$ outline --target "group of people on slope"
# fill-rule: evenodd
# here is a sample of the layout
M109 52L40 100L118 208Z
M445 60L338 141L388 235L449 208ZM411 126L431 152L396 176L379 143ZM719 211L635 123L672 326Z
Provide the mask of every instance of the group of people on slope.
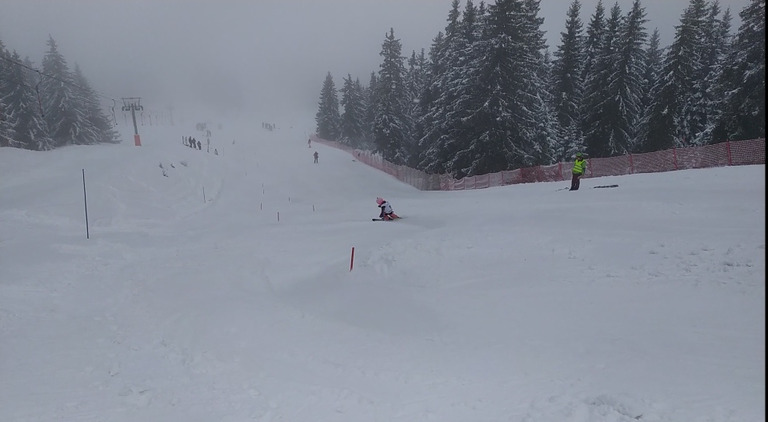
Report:
M575 191L579 189L580 183L580 178L585 174L587 163L582 152L578 152L572 169L572 178L570 191ZM376 200L377 205L380 209L379 219L386 221L397 219L399 216L393 212L391 204L381 197L377 197ZM315 162L317 162L317 157L315 152Z
M578 190L580 185L580 179L585 173L587 164L583 153L579 152L576 156L572 170L572 177L571 186L569 190L574 191ZM381 197L377 197L376 200L377 205L380 209L379 219L386 221L391 221L400 218L397 214L395 214L390 203ZM314 162L317 163L318 153L314 152Z
M195 137L182 137L183 143L184 145L189 147L192 148L200 150L202 149L202 143L194 138Z

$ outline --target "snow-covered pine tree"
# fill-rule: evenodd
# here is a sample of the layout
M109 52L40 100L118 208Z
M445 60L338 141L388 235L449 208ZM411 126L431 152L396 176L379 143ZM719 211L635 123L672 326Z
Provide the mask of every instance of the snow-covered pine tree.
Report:
M625 154L632 150L637 129L636 122L642 109L643 89L643 77L645 62L645 45L647 34L644 27L645 13L639 0L635 0L629 13L623 17L617 2L612 8L606 24L602 45L592 72L588 77L585 93L585 141L588 153L594 157L605 157Z
M383 58L378 76L376 116L373 131L375 151L379 153L387 160L395 164L404 165L409 161L407 144L409 144L412 131L412 123L410 117L407 113L404 58L401 53L402 47L400 40L396 38L392 27L385 38L380 54Z
M452 30L455 34L445 39L448 43L445 48L446 62L451 64L443 73L443 91L439 99L444 115L441 120L440 127L441 137L438 143L442 149L437 152L437 158L443 168L455 178L467 176L467 170L472 164L476 151L473 150L474 141L484 129L471 121L473 111L479 108L487 97L487 90L481 90L479 85L482 79L479 72L483 71L481 50L474 48L481 37L482 28L481 21L485 18L471 1L467 1L461 20L456 22Z
M421 101L425 92L427 84L427 75L429 64L426 55L425 50L423 48L418 55L413 50L408 62L408 68L406 72L406 90L408 97L408 108L407 112L412 123L412 133L407 146L409 159L406 164L410 167L417 167L419 160L420 152L418 140L422 137L424 132L420 122L424 112Z
M320 96L319 107L316 116L316 130L317 134L320 138L334 141L339 139L341 119L339 109L339 101L332 75L329 71L324 80Z
M368 86L363 88L363 102L365 107L364 122L364 137L366 149L374 150L373 129L376 116L377 102L377 95L378 79L375 72L371 72L370 74Z
M13 126L14 132L13 140L9 146L39 151L53 149L53 140L49 137L47 125L41 113L35 89L36 82L29 79L30 75L36 76L37 72L31 73L23 66L14 65L7 68L8 72L0 78L9 89L4 91L2 100L5 105L5 114ZM20 57L15 51L10 57L11 61L15 63L20 63ZM26 66L31 68L31 63L27 62Z
M446 121L450 108L454 102L453 97L454 93L450 86L454 76L447 74L455 67L451 60L456 56L453 52L459 32L460 19L459 0L453 0L448 14L445 32L439 32L432 42L429 54L430 62L427 84L422 102L423 113L419 121L419 126L423 132L418 140L418 147L420 154L417 167L428 173L437 174L443 174L447 172L446 166L448 158L453 157L456 151L452 141L446 133L448 125Z
M4 98L8 96L12 88L10 81L10 68L13 64L10 60L10 55L6 49L4 43L0 39L0 147L7 147L9 146L18 147L18 142L15 138L15 133L14 128L16 124L12 119L14 118L6 104Z
M554 102L555 98L552 92L553 82L553 73L552 56L548 47L544 51L539 79L545 88L545 95L543 103L545 107L546 116L540 120L540 130L541 136L545 138L542 142L537 142L541 149L538 153L540 157L538 164L546 165L555 163L560 161L555 154L559 146L557 116L554 106ZM578 132L578 121L576 121L576 129Z
M47 42L48 48L42 62L42 79L40 85L40 92L44 117L48 126L50 135L54 142L54 147L76 144L82 144L81 133L85 119L85 113L77 106L75 88L72 76L65 59L58 49L57 43L50 35Z
M482 20L482 36L472 46L472 54L477 54L473 64L469 66L467 79L473 79L476 88L471 96L460 96L461 103L454 108L459 112L467 113L464 119L465 127L477 129L471 136L463 138L469 141L457 154L450 166L455 177L484 174L539 164L550 159L548 153L551 133L550 112L546 105L549 93L543 75L546 71L543 52L546 46L540 26L543 21L538 15L538 0L504 0L488 6L488 12Z
M721 80L722 91L728 93L723 106L723 112L718 121L713 132L713 139L720 141L765 138L765 22L766 0L753 0L739 14L742 22L735 40L734 48L726 63Z
M525 84L528 102L530 106L530 112L529 116L530 130L528 136L530 140L530 159L526 165L544 165L553 163L553 151L556 138L556 128L554 111L550 106L552 102L551 88L551 66L549 62L545 33L541 28L545 19L539 16L541 0L524 0L524 43L528 60L524 62L524 71L529 73L529 79Z
M712 39L708 43L705 61L709 67L703 87L707 90L705 100L707 123L705 129L693 142L699 145L720 142L720 140L713 139L713 132L723 112L728 94L721 83L724 70L727 65L726 61L731 55L734 43L734 38L731 34L731 19L730 9L726 9L721 19L709 14L714 21L711 26L713 30L711 35ZM713 11L719 5L715 1L711 6Z
M584 61L581 74L582 86L584 87L594 71L593 68L599 53L602 49L605 36L605 28L606 24L605 11L602 0L598 0L595 10L591 16L586 32L586 37L584 41Z
M645 51L648 35L645 26L647 21L645 11L638 0L634 0L632 7L624 19L617 48L618 60L616 70L610 80L613 93L620 111L619 118L613 132L617 134L615 138L615 144L610 146L614 154L625 154L632 151L637 138L638 130L638 124L643 108L643 100L645 93L644 77L646 61Z
M424 49L421 49L418 55L413 50L411 56L408 60L408 66L405 77L406 91L408 98L408 112L414 120L419 117L421 113L421 109L420 100L426 87L427 79L427 75L429 64Z
M690 145L703 145L709 142L714 119L718 113L717 109L719 101L716 81L721 71L721 65L729 47L728 30L730 23L726 23L721 20L719 2L716 0L709 5L707 15L703 24L701 60L693 90L694 96L689 106L690 110L689 114L692 127ZM723 17L730 20L729 16Z
M435 103L439 95L439 92L435 76L437 72L435 59L438 50L437 46L443 44L443 34L441 30L437 36L433 38L429 53L429 61L424 90L420 99L420 105L421 113L416 122L414 135L416 138L417 147L419 154L415 161L418 161L414 167L432 173L440 173L432 168L438 163L435 154L438 148L434 148L433 140L427 135L436 128L435 119L436 115L431 112L435 109Z
M362 146L364 129L364 114L365 110L362 95L362 89L359 80L353 80L349 73L344 81L341 91L342 95L341 102L344 110L341 116L341 142L354 147L358 147Z
M697 94L695 91L696 81L702 67L703 40L701 36L705 31L704 25L707 14L707 5L705 0L691 0L683 13L672 44L666 54L661 77L653 89L653 99L643 124L648 125L642 131L646 139L640 139L641 151L655 151L669 148L686 146L703 128L696 124L692 117Z
M606 21L601 44L601 48L597 53L594 64L591 71L587 76L584 95L584 128L585 144L587 152L591 157L607 157L616 153L611 146L616 145L614 129L620 124L621 112L617 107L617 102L609 84L617 71L618 49L623 23L623 17L619 4L615 2Z
M80 144L116 143L119 142L117 133L102 110L97 93L92 88L83 74L79 66L76 63L73 75L73 81L76 86L74 102L74 106L83 112L85 119L82 124Z
M2 98L0 98L0 147L20 147L15 136L14 126L10 120L10 116L7 114L8 108L4 103Z
M641 101L641 110L640 114L637 118L637 133L632 145L632 152L641 152L643 149L643 144L648 137L646 132L648 127L647 122L648 114L653 96L653 89L656 82L660 78L663 64L663 51L660 45L660 37L658 29L653 29L645 55L646 59L642 80L643 86L643 97Z
M705 1L691 2L687 23L697 34L698 39L692 44L696 58L695 67L691 69L691 80L685 85L688 89L683 95L680 106L676 137L680 145L686 146L703 144L703 137L709 125L709 115L712 91L707 85L710 80L712 71L717 63L717 57L723 45L718 32L719 6L717 2L711 5Z
M569 7L564 31L560 35L560 44L554 54L555 58L552 65L553 93L553 106L556 117L557 145L553 158L557 161L567 161L578 151L583 151L583 137L580 127L581 118L580 114L583 94L583 86L581 78L585 55L584 50L584 37L580 15L581 4L579 0L574 0Z

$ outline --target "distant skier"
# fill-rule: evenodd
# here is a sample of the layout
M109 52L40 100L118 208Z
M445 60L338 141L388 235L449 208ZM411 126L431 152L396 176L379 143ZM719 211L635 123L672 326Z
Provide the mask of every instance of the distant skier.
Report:
M313 155L314 159L314 163L318 163L318 159L319 155L317 151L315 151Z
M580 152L576 154L576 159L573 166L572 173L572 183L569 191L575 191L579 189L580 183L580 178L584 175L586 168L586 162L583 157L583 154Z
M387 201L380 197L377 197L376 202L378 206L381 210L379 217L379 219L386 221L393 220L400 217L394 213L391 205Z

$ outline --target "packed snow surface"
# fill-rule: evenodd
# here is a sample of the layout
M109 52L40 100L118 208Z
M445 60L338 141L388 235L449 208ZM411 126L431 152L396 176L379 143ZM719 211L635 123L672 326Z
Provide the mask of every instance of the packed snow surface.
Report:
M124 142L118 145L71 146L44 153L0 148L0 421L222 421L395 422L430 421L481 422L755 422L765 420L765 169L762 165L584 179L578 192L560 190L570 182L525 184L472 191L423 192L356 161L353 155L314 143L308 148L308 131L283 121L266 131L256 119L209 123L210 140L192 124L160 127L140 126L142 147L133 146L132 127L121 126ZM376 223L378 195L388 200L403 220ZM183 135L202 140L202 151L182 146ZM617 189L592 188L617 183Z

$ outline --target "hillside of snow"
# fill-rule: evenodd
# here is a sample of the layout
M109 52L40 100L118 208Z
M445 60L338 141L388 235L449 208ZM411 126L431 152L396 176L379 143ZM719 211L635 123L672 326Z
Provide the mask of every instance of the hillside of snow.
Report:
M211 123L210 153L204 135L192 125L141 127L142 147L133 146L131 128L122 127L124 143L118 145L74 146L43 153L0 148L0 421L214 421L409 422L413 421L598 422L748 422L765 420L765 165L583 179L580 192L561 191L569 182L528 184L461 192L422 192L358 162L351 155L320 145L307 146L307 131L284 121L267 131L254 119ZM377 223L376 196L389 200L403 220ZM182 136L194 136L203 143L203 151L182 146ZM616 183L614 190L591 188Z

